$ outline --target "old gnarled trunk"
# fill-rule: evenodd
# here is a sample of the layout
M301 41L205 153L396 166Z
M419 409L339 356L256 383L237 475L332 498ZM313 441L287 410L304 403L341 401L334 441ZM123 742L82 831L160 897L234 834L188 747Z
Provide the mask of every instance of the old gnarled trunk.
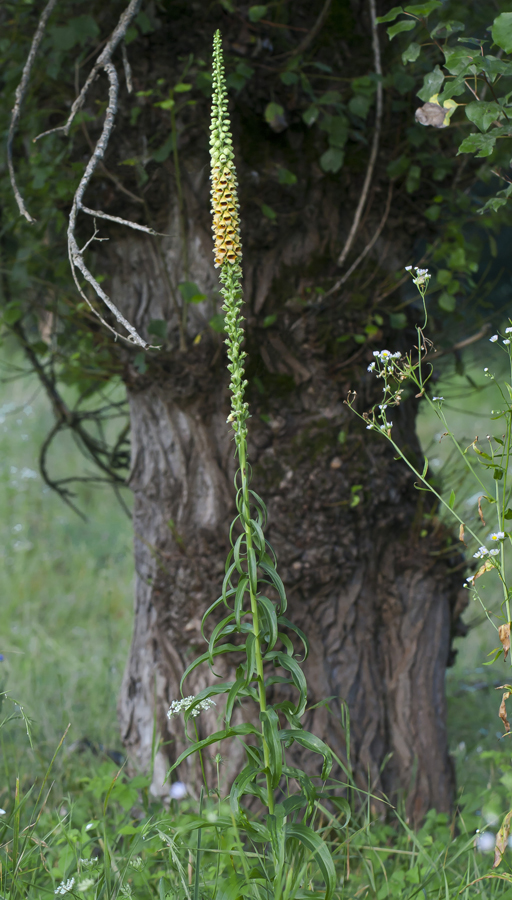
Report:
M289 594L289 616L308 634L312 652L306 664L310 707L329 697L329 706L307 712L305 726L327 742L343 761L347 757L339 703L347 703L351 719L351 764L362 788L371 780L372 787L394 797L406 792L411 816L417 821L427 809L449 810L454 788L445 727L444 675L449 655L451 626L455 619L453 579L431 553L436 539L419 539L422 511L408 471L393 459L384 441L360 427L343 402L348 385L345 374L312 350L312 325L293 312L286 314L279 333L248 335L249 371L258 347L267 372L288 374L284 392L268 398L266 422L259 417L256 391L251 398L255 414L249 421L249 447L255 487L269 507L268 537L277 553L280 573ZM167 768L185 746L182 722L165 718L171 701L180 696L180 679L185 667L206 647L200 633L201 615L221 590L229 524L234 514L234 450L226 420L228 408L227 385L221 348L207 339L142 376L128 369L132 432L132 468L129 482L134 494L134 523L137 579L134 636L119 703L123 739L131 756L143 769L149 767L155 727L163 742L155 760L154 791L161 791ZM118 274L127 298L150 297L146 317L160 317L166 288L158 278L157 262L140 242L122 250ZM227 783L240 765L240 745L221 746ZM185 694L195 694L213 677L205 664L186 681ZM198 718L200 736L219 728L219 707ZM411 440L414 424L411 410L402 410L396 425ZM191 784L197 776L197 761L189 760L178 776ZM319 764L304 751L301 764L315 773ZM348 435L342 446L337 439L341 428Z

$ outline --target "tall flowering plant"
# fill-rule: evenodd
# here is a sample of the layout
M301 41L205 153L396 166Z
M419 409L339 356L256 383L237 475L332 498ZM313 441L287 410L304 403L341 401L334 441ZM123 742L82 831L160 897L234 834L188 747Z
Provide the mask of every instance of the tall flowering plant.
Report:
M510 469L512 457L512 319L502 333L491 335L490 342L499 345L506 354L511 382L502 382L485 367L484 376L494 382L501 398L500 407L491 411L491 420L499 423L500 435L487 435L484 449L477 437L465 448L457 439L443 408L444 396L431 396L428 387L433 372L428 357L432 344L425 336L427 317L425 298L431 276L428 270L407 266L422 300L424 319L423 326L416 326L417 344L410 353L374 351L374 360L368 365L368 372L382 381L383 399L366 412L356 410L356 392L351 392L346 401L352 411L364 421L367 429L380 433L390 442L394 450L416 476L416 487L434 494L444 511L458 523L461 547L467 547L478 567L467 576L464 586L481 606L496 632L498 645L490 654L490 664L502 657L507 658L510 648L512 583L506 567L512 541L512 475ZM425 398L442 425L443 435L450 440L468 473L475 482L478 490L472 526L464 522L462 506L453 489L444 491L429 473L429 463L426 457L421 472L406 455L394 439L390 411L401 403L404 390L408 384L414 386L416 397ZM485 600L485 589L492 585L491 581L479 582L480 578L488 573L500 583L502 601L499 611L491 610ZM512 685L503 685L504 691L499 713L506 733L510 732L505 703L512 692Z
M224 695L223 728L202 740L194 739L173 765L171 772L190 756L228 738L243 740L247 762L234 780L229 795L232 823L252 841L264 842L269 848L266 878L272 880L275 897L293 897L304 883L304 856L323 881L327 900L333 895L336 877L329 848L311 825L332 766L332 754L326 744L303 728L302 721L307 702L307 683L300 664L308 654L308 642L303 632L288 619L285 587L277 571L275 555L264 533L268 515L264 502L250 486L250 469L247 456L248 405L244 398L247 384L244 368L242 297L242 253L236 174L228 108L220 32L215 33L213 51L213 93L210 146L211 162L211 188L215 265L220 269L231 397L231 409L226 422L232 427L239 468L235 480L237 514L230 528L231 549L228 555L221 594L205 613L202 623L203 636L214 613L215 621L206 640L209 648L188 666L181 683L200 665L208 664L213 671L217 656L236 654L235 680L211 684L196 696L174 701L168 715L184 714L185 725L219 695ZM318 779L321 788L306 773L289 762L286 754L293 742L320 756ZM252 820L242 805L246 795L256 796L266 811L264 822ZM277 684L291 685L296 698L269 703L270 688ZM244 723L231 724L235 705L250 713ZM294 639L301 644L302 661L296 652ZM293 858L302 860L301 865L289 866ZM256 704L257 716L250 712L250 704Z

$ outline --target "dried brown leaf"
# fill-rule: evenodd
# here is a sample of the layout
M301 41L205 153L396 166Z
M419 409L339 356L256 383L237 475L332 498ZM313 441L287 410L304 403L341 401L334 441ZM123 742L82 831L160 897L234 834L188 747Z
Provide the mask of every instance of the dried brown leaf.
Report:
M415 110L415 120L425 126L430 126L438 128L446 128L448 123L445 122L446 110L437 103L427 102L421 107Z
M486 526L486 523L482 512L481 503L482 498L483 500L484 495L483 495L478 498L478 510L480 519L483 525Z
M506 660L508 654L510 650L510 631L511 623L505 623L499 627L499 637L504 649L504 659Z
M499 716L503 723L506 733L510 733L510 724L507 717L506 704L506 700L510 698L511 692L507 690L503 694L499 709Z
M464 523L460 523L459 534L459 541L463 543L465 543L464 536L465 538L465 533L464 531L465 527Z
M506 815L496 837L494 861L493 868L495 868L500 865L505 849L507 848L511 825L512 813L512 809Z

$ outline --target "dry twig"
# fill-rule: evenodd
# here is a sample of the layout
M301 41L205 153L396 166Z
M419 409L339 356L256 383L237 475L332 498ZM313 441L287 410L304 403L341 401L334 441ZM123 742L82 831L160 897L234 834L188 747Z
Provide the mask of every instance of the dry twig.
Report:
M77 218L80 211L96 217L116 222L151 235L157 234L153 229L98 211L91 210L83 205L83 196L97 167L101 166L113 128L118 106L119 86L117 72L111 58L119 44L125 37L127 29L140 8L141 0L130 0L110 38L105 45L72 107L67 122L38 136L35 140L51 133L62 132L67 135L77 113L83 106L89 89L103 69L109 81L108 103L102 131L74 195L68 226L68 253L74 281L80 295L92 311L113 334L147 349L148 345L103 290L86 265L83 254L85 250L93 240L98 240L95 229L92 238L80 250L75 233ZM16 102L13 112L9 134L8 154L11 180L20 211L30 222L34 221L27 211L16 185L12 163L12 139L20 114L21 103L26 92L30 72L49 16L57 0L50 0L41 17L23 73L22 79L16 93ZM85 280L91 285L96 295L107 307L117 321L128 332L128 339L121 335L102 317L80 285L76 270L80 271ZM123 58L128 91L131 87L131 72L125 52Z
M351 248L360 223L363 210L368 194L376 162L379 146L383 107L382 69L381 64L380 49L377 29L375 0L369 0L372 34L372 43L374 58L374 67L377 78L375 127L371 151L365 178L362 190L348 237L344 247L338 258L337 265L342 266Z
M29 213L25 205L16 183L15 175L12 157L12 146L14 136L21 112L21 108L27 89L31 70L50 15L55 5L58 0L49 0L40 18L23 71L21 80L16 90L15 97L15 103L12 111L7 143L7 160L12 188L20 212L31 224L36 221Z

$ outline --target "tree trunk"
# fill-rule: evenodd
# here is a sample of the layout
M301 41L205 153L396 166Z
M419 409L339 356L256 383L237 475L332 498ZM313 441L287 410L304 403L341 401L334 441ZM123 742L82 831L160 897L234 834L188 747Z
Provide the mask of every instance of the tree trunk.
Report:
M388 274L408 262L414 235L424 228L424 219L395 195L391 223L368 257L373 273L361 266L361 279L329 297L317 292L340 276L335 262L351 225L366 170L368 151L347 143L347 163L337 176L325 176L318 164L326 134L305 125L295 88L287 88L262 64L234 110L234 135L241 194L244 284L250 408L249 445L254 487L269 509L268 537L278 555L279 570L289 595L289 615L308 635L312 649L306 664L310 707L305 726L327 742L347 764L343 703L350 712L350 762L359 786L391 796L406 795L410 819L417 822L428 809L450 810L454 784L446 737L444 682L451 637L463 603L450 570L460 559L436 554L446 536L434 518L423 519L424 494L415 493L408 469L395 461L385 441L364 428L343 403L349 389L357 387L361 412L376 401L381 387L366 370L374 348L388 344L385 331L366 328L374 321L384 322L379 303L391 293ZM153 791L165 794L164 775L185 744L182 722L165 717L171 701L180 696L180 679L188 663L206 647L200 633L201 615L220 593L234 503L234 449L226 419L229 407L223 343L207 324L219 307L210 233L205 109L198 105L182 114L186 127L179 139L181 176L169 161L149 168L143 219L172 237L124 239L118 225L103 225L113 238L101 251L109 254L112 299L141 333L149 335L155 320L168 325L168 338L161 353L125 354L125 375L131 409L136 585L134 636L118 704L123 737L131 759L145 771L153 764ZM134 81L139 92L169 72L168 46L173 46L175 78L179 81L184 51L205 57L215 23L193 19L193 4L165 20L151 50L134 61ZM342 73L363 74L372 70L371 36L367 28L366 5L354 3L334 18L321 50ZM375 176L354 250L366 246L382 218L388 184L383 170ZM234 16L225 20L231 54L272 53L252 43L251 31ZM178 346L179 320L184 318L177 284L193 279L209 299L188 309L185 316L186 351ZM394 412L395 430L413 457L418 451L414 428L414 400ZM240 766L240 744L221 746L226 785ZM288 106L282 121L265 120L265 105L278 88ZM316 34L310 3L294 3L299 31ZM214 676L204 664L185 682L185 694L195 694ZM152 106L144 121L155 146L167 135ZM200 736L217 729L220 706L196 718ZM119 131L124 158L139 153L128 130ZM350 17L358 56L344 66L351 53L343 37ZM199 774L193 758L178 773L193 788ZM397 123L388 110L384 141L394 148ZM112 204L103 196L103 209L118 216L127 214L111 190ZM361 345L344 341L365 331L374 335ZM415 333L400 332L403 350L411 347ZM317 762L305 754L300 763L316 772ZM297 173L293 189L279 173ZM184 199L181 214L175 184L180 183ZM270 203L280 210L275 223Z
M289 615L309 637L312 652L305 665L311 707L329 697L329 704L307 712L305 726L327 742L339 757L346 762L346 735L342 726L341 704L347 704L351 721L350 762L359 785L390 796L406 794L410 818L416 822L430 808L448 812L453 798L453 772L448 753L445 720L444 678L450 652L450 635L459 613L453 576L433 552L440 547L440 535L419 536L424 526L422 501L405 466L395 461L385 442L359 425L342 401L350 385L342 365L337 367L315 351L315 322L294 311L285 313L278 332L248 327L249 371L265 371L276 390L266 392L263 418L261 397L252 390L249 446L254 488L265 499L269 513L268 537L277 553L279 570L289 594ZM200 633L201 615L220 593L230 522L234 514L234 450L226 420L228 401L223 352L207 339L144 375L127 369L132 429L132 468L129 482L134 494L134 525L137 581L134 636L119 703L123 739L133 760L147 771L156 735L163 742L154 761L153 791L161 794L168 766L186 746L181 722L165 718L171 701L180 697L180 679L189 662L206 648ZM165 289L146 243L119 246L118 278L128 313L141 295L151 295L147 317L162 316ZM415 449L413 408L406 405L393 414L400 438ZM219 748L225 762L224 779L227 784L241 762L239 744ZM185 682L185 695L195 694L214 678L204 664ZM219 707L197 718L200 737L219 728ZM374 388L369 376L356 368L350 375L363 389L362 403L369 403ZM196 760L183 765L178 777L193 786L198 776ZM304 752L301 764L315 773L318 763ZM347 437L342 445L337 438L341 429Z

